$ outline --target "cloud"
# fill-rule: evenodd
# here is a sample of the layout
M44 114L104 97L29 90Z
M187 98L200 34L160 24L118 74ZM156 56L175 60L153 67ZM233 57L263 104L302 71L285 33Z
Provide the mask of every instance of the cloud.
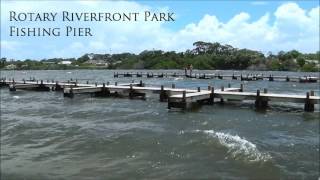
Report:
M316 7L308 11L301 8L295 3L286 3L281 5L280 5L274 13L275 20L271 22L270 13L267 13L255 21L250 21L250 16L247 12L242 12L236 15L226 22L225 23L221 21L215 15L205 15L197 24L191 23L186 26L175 35L175 39L181 43L181 38L185 42L182 46L184 47L197 40L226 43L237 47L254 49L264 52L272 51L275 52L282 50L289 50L296 49L305 52L314 52L319 50L319 7Z
M218 17L213 14L206 14L197 22L191 22L180 28L174 30L170 29L170 25L162 22L147 22L143 21L133 22L100 22L88 24L87 22L83 22L71 23L71 25L81 27L91 26L94 35L93 37L81 38L77 37L71 38L62 37L58 38L29 38L13 39L2 34L2 39L7 43L1 43L1 48L6 48L5 56L10 57L10 56L22 59L29 58L68 57L78 57L85 53L114 53L129 52L138 53L147 49L161 49L167 51L184 51L191 48L194 41L203 41L218 42L231 45L240 48L248 48L258 50L264 52L296 49L305 52L314 52L319 50L319 7L315 7L309 10L301 8L297 3L290 2L281 4L274 12L266 12L264 15L253 20L250 14L246 12L241 12L235 15L227 21L221 21ZM165 11L170 13L170 7L151 7L132 1L86 1L72 2L61 2L58 7L54 1L37 2L34 7L29 6L28 2L23 1L7 2L5 10L12 9L19 11L35 11L39 9L46 9L47 12L58 12L66 10L70 12L111 12L115 11L122 12L138 12L142 13L146 10L156 12ZM2 24L1 31L4 32L10 23L6 22L8 13L1 11ZM30 46L21 47L7 44L12 41L22 43ZM176 21L182 17L178 13ZM53 26L50 23L46 24L41 23L46 26ZM18 51L27 53L16 53ZM32 57L23 57L27 55Z

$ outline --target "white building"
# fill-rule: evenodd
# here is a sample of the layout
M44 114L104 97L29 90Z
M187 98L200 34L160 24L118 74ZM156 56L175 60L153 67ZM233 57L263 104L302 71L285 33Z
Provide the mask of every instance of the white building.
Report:
M61 61L57 64L69 65L73 62L70 61Z

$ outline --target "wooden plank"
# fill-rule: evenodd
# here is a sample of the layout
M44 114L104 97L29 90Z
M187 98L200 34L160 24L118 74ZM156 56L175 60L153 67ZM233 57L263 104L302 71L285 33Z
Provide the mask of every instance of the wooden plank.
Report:
M15 84L10 86L14 86L16 90L17 89L27 89L39 87L39 85L37 84Z
M220 98L228 99L233 100L256 100L256 93L250 92L230 92L220 91L216 92L215 90L215 97ZM275 101L280 101L300 103L304 103L306 99L306 96L302 95L297 95L281 94L261 93L260 96L268 98L268 100ZM314 104L319 104L320 98L319 96L310 96L310 100L312 100Z

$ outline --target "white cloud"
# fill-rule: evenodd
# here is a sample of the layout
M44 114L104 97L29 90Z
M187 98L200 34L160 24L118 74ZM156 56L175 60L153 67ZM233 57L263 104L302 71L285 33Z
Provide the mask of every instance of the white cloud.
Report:
M89 38L58 38L53 41L49 39L51 50L48 50L42 55L46 57L77 57L85 53L110 53L131 52L138 53L146 49L156 49L182 51L192 47L193 42L201 40L205 41L225 43L240 48L248 48L263 51L263 52L296 49L305 52L313 52L319 50L319 6L309 10L301 8L298 4L290 2L280 5L275 12L267 12L261 17L254 21L251 20L251 15L246 12L242 12L233 16L232 18L225 22L221 21L218 17L212 14L205 14L202 19L197 22L192 22L179 29L174 31L169 29L170 26L157 22L146 22L142 21L134 22L106 22L90 23L94 36ZM12 8L17 11L34 11L37 9L44 9L47 11L59 12L65 10L76 12L111 12L115 11L122 12L143 12L147 10L158 12L163 11L170 12L170 7L151 7L132 1L79 1L77 6L72 2L63 2L63 5L57 6L55 1L37 2L34 7L29 6L28 2L22 1L15 2L6 2L7 10ZM37 52L32 49L15 47L11 49L11 54L15 54L15 51L33 51L35 57ZM37 42L41 48L42 46L38 39L28 40L22 39L21 41L27 44L33 43L33 48ZM1 12L2 24L7 18L8 14ZM73 23L74 26L88 26L88 23L79 22L81 23ZM176 21L182 18L178 13ZM8 41L5 37L1 36L3 40Z
M183 39L185 42L184 46L198 40L226 43L241 48L248 48L258 50L265 52L272 51L289 50L296 49L305 52L314 52L319 50L319 7L314 8L309 11L302 9L295 3L285 3L278 7L274 14L275 20L270 23L270 14L267 13L259 19L255 21L250 21L250 16L248 13L242 12L236 15L225 23L221 21L214 15L205 15L197 24L191 23L174 35L176 40Z

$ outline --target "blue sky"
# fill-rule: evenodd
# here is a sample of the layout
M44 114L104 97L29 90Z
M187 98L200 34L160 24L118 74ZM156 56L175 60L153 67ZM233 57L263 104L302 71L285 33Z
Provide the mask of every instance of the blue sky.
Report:
M1 1L1 57L17 59L38 59L58 57L78 57L86 53L117 53L126 52L139 53L146 49L156 49L182 51L192 48L192 43L198 40L228 44L240 48L248 48L257 50L265 53L270 51L275 53L281 50L289 50L296 49L303 52L314 52L319 50L319 1L192 1L188 1L94 1L76 1L72 2L54 1L35 2L25 1ZM56 26L63 27L71 24L65 24L60 22L46 23L33 22L29 23L14 23L8 21L8 15L11 10L18 12L39 12L43 11L50 12L72 11L77 12L102 12L117 11L121 12L132 11L142 12L148 10L155 12L174 12L176 16L176 22L153 23L140 21L136 23L91 23L75 22L70 25L82 27L90 26L95 36L90 37L9 37L9 26L51 27Z

